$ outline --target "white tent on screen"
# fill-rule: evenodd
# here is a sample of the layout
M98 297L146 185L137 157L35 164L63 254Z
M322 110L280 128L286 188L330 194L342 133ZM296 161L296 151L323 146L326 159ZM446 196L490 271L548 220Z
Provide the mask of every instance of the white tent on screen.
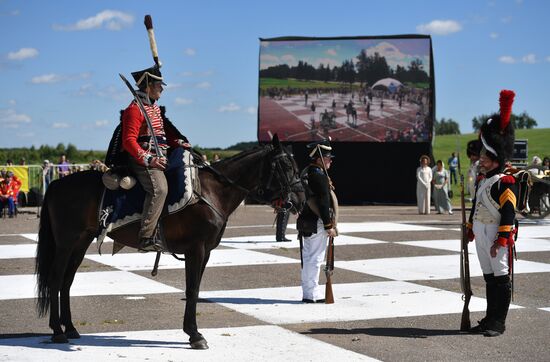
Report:
M399 81L393 78L383 78L375 83L372 87L372 89L376 89L377 87L382 88L386 88L391 93L393 93L398 90L399 87L403 87L403 84Z

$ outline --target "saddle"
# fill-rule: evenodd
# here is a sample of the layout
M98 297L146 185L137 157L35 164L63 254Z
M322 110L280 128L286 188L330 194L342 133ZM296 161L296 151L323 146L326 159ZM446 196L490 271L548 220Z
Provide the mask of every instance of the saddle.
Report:
M145 192L139 182L129 189L119 188L113 190L105 187L99 209L99 220L100 228L97 239L99 253L101 253L101 246L106 236L112 238L114 242L112 252L113 256L125 246L137 248L138 236L142 215ZM163 218L198 202L200 193L200 180L190 152L181 148L176 148L169 154L168 161L169 166L165 171L168 187L168 192L159 222L159 226ZM160 232L161 238L164 233Z

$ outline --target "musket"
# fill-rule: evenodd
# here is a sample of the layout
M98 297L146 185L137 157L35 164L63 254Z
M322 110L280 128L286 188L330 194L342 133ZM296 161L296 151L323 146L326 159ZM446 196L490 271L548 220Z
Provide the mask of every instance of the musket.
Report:
M471 288L469 261L468 246L469 242L468 237L468 232L466 220L465 195L464 186L464 176L461 170L460 161L460 156L459 156L458 168L460 179L461 214L462 221L461 226L461 237L460 260L460 278L463 295L464 304L462 313L460 331L468 331L471 327L469 306L470 300L473 294Z
M327 250L327 257L326 264L324 269L326 278L325 293L325 304L334 304L334 297L332 288L332 284L331 277L333 273L334 269L334 237L330 236L329 238Z

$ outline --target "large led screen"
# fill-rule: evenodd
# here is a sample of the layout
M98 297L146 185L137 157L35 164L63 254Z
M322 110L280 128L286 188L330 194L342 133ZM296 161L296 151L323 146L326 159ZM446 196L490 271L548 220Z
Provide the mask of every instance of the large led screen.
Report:
M333 142L431 142L434 112L434 89L431 41L430 36L398 36L338 38L286 38L260 39L259 101L258 138L260 142L268 142L275 133L285 142L308 142L330 137Z

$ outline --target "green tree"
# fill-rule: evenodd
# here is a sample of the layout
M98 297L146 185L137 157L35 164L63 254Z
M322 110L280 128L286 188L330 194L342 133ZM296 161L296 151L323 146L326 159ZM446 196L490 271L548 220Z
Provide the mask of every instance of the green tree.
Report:
M440 121L435 120L434 127L435 133L436 135L457 134L461 134L460 129L459 123L451 119L446 120L446 119L442 117Z

